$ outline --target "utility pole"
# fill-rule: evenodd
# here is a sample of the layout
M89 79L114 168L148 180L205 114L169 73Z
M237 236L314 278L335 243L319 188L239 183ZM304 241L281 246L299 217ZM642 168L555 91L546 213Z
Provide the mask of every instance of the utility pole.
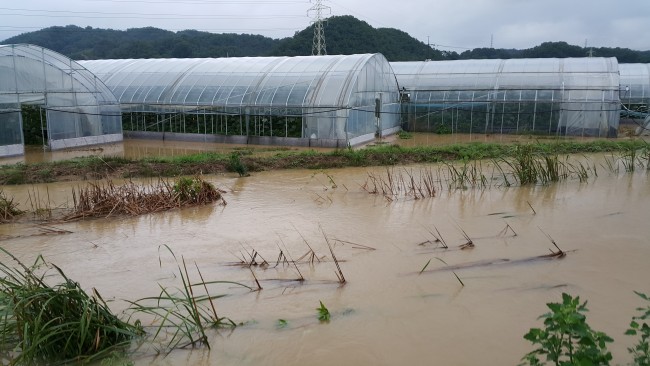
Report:
M491 34L490 47L491 49L495 48L493 46L493 41L494 39L493 34Z
M309 16L313 19L311 23L314 24L314 32L312 48L312 55L327 55L325 40L324 30L323 25L324 17L323 17L325 13L330 14L331 12L331 8L322 4L323 0L309 0L314 5L308 9L307 14Z
M589 57L593 57L593 47L590 47L588 51L586 51L587 55ZM585 48L584 46L585 50L586 50L588 45L588 39L585 39Z

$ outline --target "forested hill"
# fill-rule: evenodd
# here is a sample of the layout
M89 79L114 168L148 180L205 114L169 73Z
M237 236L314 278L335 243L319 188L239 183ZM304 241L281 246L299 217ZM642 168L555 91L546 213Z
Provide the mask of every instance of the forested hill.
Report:
M281 41L259 35L237 34L217 34L192 30L174 32L151 27L123 30L101 29L88 27L84 28L71 25L63 27L52 27L33 32L23 34L7 39L0 44L25 43L38 45L55 51L77 60L100 59L144 58L170 58L259 56L268 55Z
M583 47L569 44L565 42L546 42L529 49L518 50L514 49L503 49L481 48L466 51L454 56L460 59L492 59L499 58L503 59L514 58L544 58L555 57L559 58L574 57L586 57L590 55L594 57L616 57L620 63L650 63L650 51L637 51L626 48L618 48L597 47L586 49Z
M73 59L149 58L227 57L284 55L288 56L310 55L312 51L313 25L296 33L293 37L274 39L260 35L240 34L217 34L192 30L174 32L150 27L121 30L102 29L69 25L64 27L52 27L27 33L4 40L0 44L23 43L35 44L61 53ZM586 57L590 53L595 57L617 57L620 63L650 63L650 51L637 51L624 48L613 48L599 47L588 49L563 42L546 42L532 48L520 50L509 49L478 48L460 53L436 50L400 30L392 28L374 28L367 23L350 16L336 16L328 19L325 26L326 49L328 54L382 53L391 61L443 60L464 59L511 58Z
M444 59L444 54L440 51L433 49L402 31L392 28L383 28L375 29L367 23L350 16L337 16L329 18L325 26L326 50L328 54L340 54L381 53L390 61L404 61L434 59ZM306 55L311 55L313 39L313 25L297 33L291 38L282 39L272 52L272 55L285 55L289 56Z
M173 32L150 27L130 29L124 31L107 29L85 28L70 25L63 27L51 27L10 38L0 44L25 43L35 44L56 51L76 60L123 58L158 58L223 57L285 55L312 55L313 25L290 37L280 40L257 35L237 34L216 34L192 30ZM368 24L351 16L331 17L326 25L327 54L383 53L390 61L437 59L443 59L443 53L431 48L400 30L383 28L375 29Z

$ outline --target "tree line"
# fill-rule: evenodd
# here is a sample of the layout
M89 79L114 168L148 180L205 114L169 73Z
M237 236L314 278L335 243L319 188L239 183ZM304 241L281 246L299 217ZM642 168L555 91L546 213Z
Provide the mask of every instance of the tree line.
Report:
M292 37L277 39L251 34L217 34L193 30L174 32L151 27L135 28L124 30L102 29L70 25L50 27L8 38L0 44L27 43L38 45L55 51L76 60L139 58L180 58L311 55L313 35L313 25L295 33ZM328 54L383 53L389 61L448 60L467 59L581 57L616 57L620 63L650 63L650 51L640 51L623 48L598 47L589 49L564 42L546 42L532 48L519 50L515 49L478 48L461 52L438 50L400 30L392 28L375 28L351 15L330 17L325 26L326 48Z

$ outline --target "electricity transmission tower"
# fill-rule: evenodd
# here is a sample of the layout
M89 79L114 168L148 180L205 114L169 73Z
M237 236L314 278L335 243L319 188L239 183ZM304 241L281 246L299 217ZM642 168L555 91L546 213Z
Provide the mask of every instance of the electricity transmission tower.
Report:
M314 32L312 48L312 55L327 55L325 40L323 24L324 19L323 16L331 13L331 8L322 4L323 0L309 0L314 5L308 9L307 14L313 19L311 23L314 24Z

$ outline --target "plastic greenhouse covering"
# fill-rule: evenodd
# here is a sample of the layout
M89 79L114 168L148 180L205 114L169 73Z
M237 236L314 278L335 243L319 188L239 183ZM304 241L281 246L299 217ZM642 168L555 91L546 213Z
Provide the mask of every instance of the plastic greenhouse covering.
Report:
M615 136L619 122L619 73L617 60L613 58L569 58L565 59L530 59L399 62L391 63L405 100L409 102L404 104L406 118L405 125L409 130L445 133L521 133L591 136Z
M289 57L260 57L201 59L141 59L80 61L83 65L104 81L122 104L125 129L141 131L190 132L210 134L307 138L342 142L347 145L353 145L374 138L374 134L399 129L399 94L395 77L387 60L380 54Z
M620 73L621 95L621 102L632 107L639 107L644 108L647 112L647 107L650 102L650 64L619 64Z
M30 45L0 45L0 156L20 155L24 153L24 144L23 128L24 124L40 131L43 135L42 142L54 149L122 140L121 116L118 102L108 88L99 80L76 62L62 55L38 46Z

